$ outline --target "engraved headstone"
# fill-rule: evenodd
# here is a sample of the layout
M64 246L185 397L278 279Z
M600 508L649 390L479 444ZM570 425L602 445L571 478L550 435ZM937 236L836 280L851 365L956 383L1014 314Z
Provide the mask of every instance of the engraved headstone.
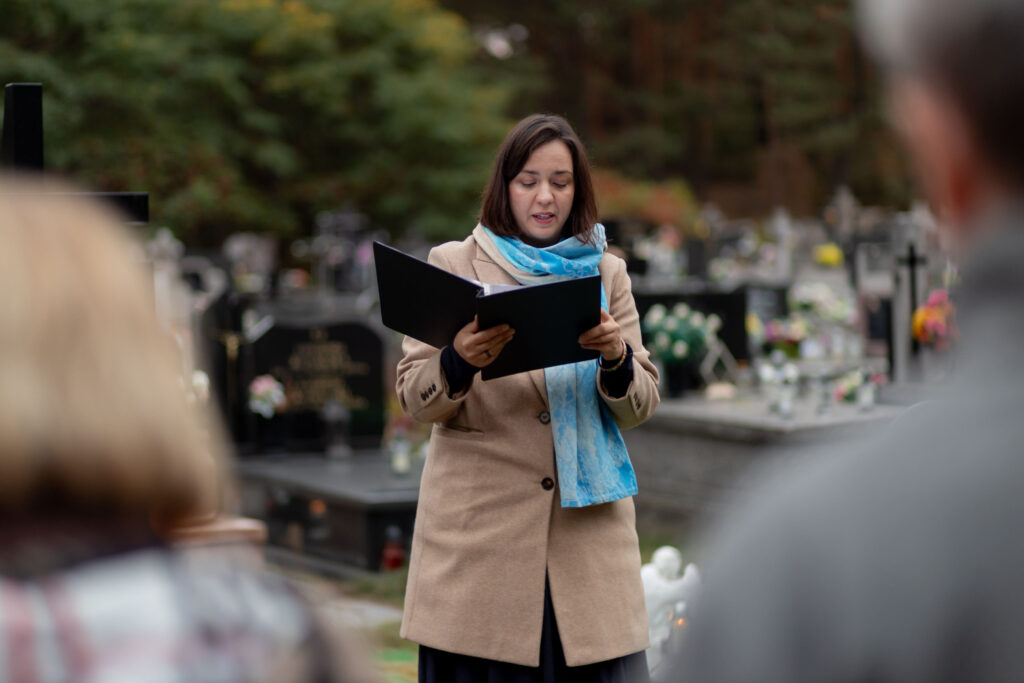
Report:
M296 316L279 307L263 307L247 333L253 339L246 346L242 386L247 388L255 377L270 375L284 386L285 402L269 420L250 412L248 436L251 451L325 452L346 445L356 449L376 448L380 446L385 420L384 389L384 345L381 332L354 318L337 317L329 318Z

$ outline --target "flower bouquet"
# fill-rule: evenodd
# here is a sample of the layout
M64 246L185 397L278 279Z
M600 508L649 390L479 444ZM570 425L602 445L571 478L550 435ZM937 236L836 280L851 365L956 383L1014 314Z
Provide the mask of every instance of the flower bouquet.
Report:
M788 358L799 358L800 343L809 335L809 326L804 316L798 313L791 313L786 319L774 319L765 324L763 333L765 346L770 350L779 350L785 353Z
M255 377L249 385L249 399L248 404L251 411L269 420L274 416L278 408L282 407L286 401L283 385L271 375L267 374Z
M790 293L789 301L791 310L806 314L823 322L844 325L850 325L855 322L856 312L852 298L838 296L830 286L823 282L803 282L794 286Z
M683 303L678 303L670 309L661 304L656 304L649 309L642 322L642 328L650 342L649 347L653 356L660 360L665 369L671 396L681 395L688 375L693 376L696 384L696 367L704 357L709 345L721 327L721 319L715 314L707 316Z
M813 256L815 263L821 266L832 268L837 268L843 265L844 257L842 250L838 245L832 242L829 242L817 245L813 248Z
M952 341L956 339L958 331L955 321L955 308L949 298L947 291L943 289L932 291L925 304L915 310L912 319L912 330L913 338L920 343L940 351L944 351L948 349Z
M716 335L721 326L721 319L716 315L706 316L683 303L678 303L669 310L664 305L656 304L649 309L643 320L643 330L652 341L652 353L665 364L695 364L700 362L708 348L708 344Z
M887 376L881 373L876 373L869 375L860 370L854 370L839 377L835 383L833 398L838 402L858 403L862 410L868 410L874 405L876 389L887 382Z

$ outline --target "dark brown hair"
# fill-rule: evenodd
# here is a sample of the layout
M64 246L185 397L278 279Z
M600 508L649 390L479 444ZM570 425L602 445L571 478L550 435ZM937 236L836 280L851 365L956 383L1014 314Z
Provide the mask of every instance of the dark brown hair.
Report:
M582 143L566 119L555 115L533 114L520 121L507 135L498 152L490 180L484 192L479 221L497 235L519 237L521 232L512 213L508 189L509 183L520 173L531 154L538 148L552 141L559 140L567 145L573 161L574 198L570 214L565 224L579 240L591 242L593 226L597 219L597 208L587 155Z

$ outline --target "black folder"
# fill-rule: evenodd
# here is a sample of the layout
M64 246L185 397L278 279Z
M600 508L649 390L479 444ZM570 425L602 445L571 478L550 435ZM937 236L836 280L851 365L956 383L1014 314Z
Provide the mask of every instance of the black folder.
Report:
M491 364L482 369L482 378L487 380L530 370L598 358L598 351L583 349L577 341L579 335L600 323L600 276L594 276L536 285L490 288L473 280L460 277L381 243L374 242L374 257L380 300L382 322L385 326L438 348L450 344L456 333L477 315L482 330L505 322L515 330L515 335Z

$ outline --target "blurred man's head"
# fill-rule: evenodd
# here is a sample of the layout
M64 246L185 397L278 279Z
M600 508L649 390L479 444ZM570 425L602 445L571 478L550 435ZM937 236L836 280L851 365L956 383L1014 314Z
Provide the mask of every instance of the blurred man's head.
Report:
M1024 0L860 0L863 40L888 73L894 122L907 141L924 188L933 204L963 236L974 216L1011 197L1024 195Z

